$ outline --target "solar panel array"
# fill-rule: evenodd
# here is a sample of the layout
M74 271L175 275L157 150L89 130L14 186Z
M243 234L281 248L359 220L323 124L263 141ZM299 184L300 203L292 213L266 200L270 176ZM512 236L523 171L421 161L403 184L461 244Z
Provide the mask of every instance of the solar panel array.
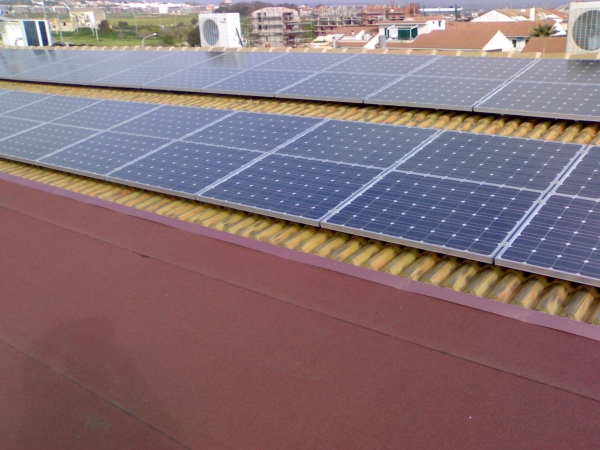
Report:
M563 270L562 261L548 262L543 268L535 257L523 260L541 227L553 226L547 215L557 212L556 201L565 208L589 208L586 223L570 241L565 240L565 232L581 215L565 214L554 231L546 233L560 243L537 240L535 255L541 255L543 245L553 249L559 244L570 248L562 254L564 259L572 248L596 251L588 236L598 220L591 204L600 201L596 179L600 164L600 147L585 150L581 145L420 128L214 109L180 107L0 91L0 153L3 157L262 214L491 263L503 251L499 264L528 266L530 270ZM600 284L600 272L592 278Z
M572 167L568 173L536 209L535 213L523 224L508 246L499 256L498 262L509 267L520 268L552 276L558 276L575 281L588 283L600 286L600 153L600 146L590 146Z
M535 60L523 59L410 55L341 54L337 53L230 52L109 51L85 50L72 51L56 50L0 49L0 79L18 80L98 86L105 86L302 99L471 111L593 121L600 119L600 107L595 100L600 92L600 61L586 60Z
M597 100L600 95L600 61L590 60L536 60L532 66L527 70L517 76L492 95L478 103L474 111L482 112L525 115L538 117L559 118L578 120L600 120L600 105Z

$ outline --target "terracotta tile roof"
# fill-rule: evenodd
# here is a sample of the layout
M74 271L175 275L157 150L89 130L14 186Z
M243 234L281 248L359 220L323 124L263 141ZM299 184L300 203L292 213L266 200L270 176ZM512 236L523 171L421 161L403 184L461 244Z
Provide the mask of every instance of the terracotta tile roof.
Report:
M511 22L446 22L446 30L489 30L500 31L507 37L525 37L529 36L533 29L539 25L545 24L554 25L556 21L551 20L547 21L539 21L533 22L529 21Z
M528 42L522 51L523 52L556 53L564 53L566 49L567 36L560 36L558 37L532 37Z
M432 31L431 33L419 35L414 41L405 43L401 42L387 42L387 48L394 48L431 49L456 50L482 50L491 39L497 34L498 30L482 28L484 29L454 29L442 31Z
M520 21L529 21L531 12L531 8L517 9L499 9L493 10L508 17L516 19ZM559 11L551 9L534 8L534 12L536 20L542 20L549 16L554 15L558 17L563 20L568 20L568 14L563 13Z

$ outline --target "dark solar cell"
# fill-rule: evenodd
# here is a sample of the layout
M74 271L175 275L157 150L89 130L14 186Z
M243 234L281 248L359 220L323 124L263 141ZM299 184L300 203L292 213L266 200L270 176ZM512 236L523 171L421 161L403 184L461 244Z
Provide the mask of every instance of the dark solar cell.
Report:
M206 87L202 92L213 93L237 93L249 95L272 95L276 92L311 75L311 72L276 71L248 70L228 79Z
M270 151L313 126L319 123L321 119L278 115L240 112L184 139L188 141L211 144L251 150Z
M66 116L62 117L54 122L55 123L101 130L105 130L153 109L158 105L130 102L114 101L104 100L89 107Z
M488 99L477 106L474 111L490 112L522 115L526 114L541 117L578 119L583 120L600 120L600 104L597 99L600 98L600 85L555 83L539 83L512 81Z
M127 70L131 68L133 64L129 64L122 62L117 64L111 61L110 64L97 64L80 69L54 77L51 80L56 82L74 84L92 84L97 80L110 76L119 72Z
M69 58L69 62L76 64L90 65L98 63L107 62L121 56L121 52L107 52L91 51L82 50L78 51L73 51L74 56L71 58Z
M148 63L154 61L158 62L167 56L169 54L166 52L162 52L154 51L156 52L140 51L128 51L124 52L115 52L118 54L113 58L111 60L111 64L117 64L126 63L131 66L135 65Z
M4 65L0 64L0 78L5 79L13 79L21 73L22 73L22 70L17 66L13 64L8 64Z
M4 94L3 93L0 103L0 114L7 113L7 116L13 117L13 114L8 112L24 106L29 105L49 97L48 95L44 94L15 91L10 91Z
M318 220L380 173L380 170L319 161L312 161L277 155L270 155L204 193L202 197L214 199L256 210L265 211L267 215L274 214L302 218L310 223Z
M5 57L14 60L22 60L32 58L36 56L36 54L40 52L28 49L0 49L0 54Z
M263 64L258 68L265 70L280 70L282 69L289 70L310 71L315 72L331 67L336 64L349 60L355 55L332 54L314 53L286 53L280 58Z
M90 173L103 175L159 147L168 143L170 141L156 138L104 132L52 155L39 160L44 163Z
M325 72L351 73L373 75L371 74L400 76L409 72L436 58L435 57L422 55L394 55L388 54L384 55L360 54L350 60L333 67L325 70Z
M127 70L95 81L94 84L104 86L115 86L140 88L145 84L154 80L168 76L182 69L176 66L163 65L162 58L151 65L138 66Z
M548 274L554 274L562 277L561 273L592 279L595 285L600 284L600 236L598 232L600 228L600 204L595 201L553 195L546 202L529 223L501 256L499 261L506 261L518 264L526 270L535 271L535 267L546 269Z
M295 85L283 90L276 94L276 97L309 99L319 99L331 101L349 101L362 102L362 99L376 91L388 85L397 79L397 76L383 75L347 74L335 73L321 73Z
M75 67L72 65L64 63L56 64L48 64L39 68L20 73L16 78L25 80L36 81L47 81L53 78L67 74L75 70L79 70L83 66Z
M516 79L520 81L577 83L600 84L600 61L568 59L568 60L553 59L551 60L540 60Z
M100 100L78 97L56 96L52 96L37 102L10 112L11 117L42 121L50 121L92 105Z
M232 112L228 110L197 108L164 106L159 109L154 111L139 118L128 122L114 129L114 131L166 138L167 139L178 139L215 121Z
M184 68L203 63L211 59L219 56L223 54L222 52L178 52L175 51L171 52L160 52L165 53L164 57L160 59L157 63L169 67L173 67L177 66L181 68ZM157 65L153 62L150 62L151 65Z
M328 223L361 234L368 234L384 240L395 242L405 242L424 248L438 248L445 252L449 249L468 255L480 255L490 258L539 197L535 192L423 176L392 171L326 221Z
M33 129L12 137L3 140L0 146L0 154L11 156L29 160L35 160L90 136L97 131L50 124Z
M590 148L589 152L578 163L576 168L566 177L556 192L568 195L586 197L596 199L600 199L600 147L596 146Z
M40 124L37 122L23 120L10 118L11 117L0 116L0 139L3 139L7 137L18 133L38 125ZM0 97L0 102L2 101ZM0 146L2 146L1 142Z
M579 150L583 150L581 145L553 142L454 132L444 132L400 166L400 170L480 182L484 182L543 191L549 187L559 174L574 158Z
M423 142L434 134L437 130L418 128L331 120L319 127L280 149L275 153L338 162L342 162L384 168L388 167L406 155Z
M364 103L373 104L426 107L448 107L452 109L471 111L472 107L482 98L495 90L502 84L504 80L493 80L422 76L407 76L378 93L371 95L366 99Z
M261 154L260 153L205 145L186 142L176 142L131 164L111 174L115 178L129 181L138 184L179 192L194 194L246 164Z
M215 83L221 81L226 78L240 73L241 69L221 68L212 68L206 67L206 63L199 66L181 71L165 77L144 84L144 87L148 88L163 89L177 91L198 91L207 86Z
M506 80L515 75L532 63L531 59L499 58L465 57L458 58L453 56L441 56L433 62L415 72L415 76L423 75L428 76L482 79L491 79Z
M281 57L281 54L275 53L255 52L251 53L247 52L227 52L218 58L213 58L202 64L203 67L218 68L228 68L249 69L255 66Z

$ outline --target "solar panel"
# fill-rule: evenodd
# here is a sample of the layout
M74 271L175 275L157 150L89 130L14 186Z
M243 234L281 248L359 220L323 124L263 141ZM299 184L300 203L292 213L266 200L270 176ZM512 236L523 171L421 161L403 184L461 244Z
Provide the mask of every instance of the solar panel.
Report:
M375 74L382 75L390 75L401 76L437 58L433 56L417 55L398 55L388 54L384 55L364 54L359 54L350 60L325 70L324 72L364 74L371 75Z
M315 53L285 53L281 58L261 64L259 68L265 70L281 70L281 69L297 71L307 71L316 72L331 67L336 64L352 59L355 55Z
M494 79L507 80L532 64L532 60L528 59L502 58L463 57L459 58L452 56L441 56L430 64L414 72L415 77L420 75L453 78Z
M93 85L95 81L115 74L119 72L127 70L131 68L131 64L124 63L114 64L112 62L109 64L95 64L90 66L86 66L80 69L51 78L50 81L68 84L74 84Z
M143 87L154 89L160 89L174 91L200 92L205 87L242 72L240 69L222 68L209 68L202 65L188 69L145 83Z
M105 130L158 107L154 104L150 104L131 102L103 100L89 107L70 114L54 121L54 123L100 130Z
M496 260L497 264L552 276L556 276L574 281L600 286L600 236L598 232L600 228L600 204L596 201L579 199L553 194L543 205L505 251Z
M72 71L80 69L82 67L77 67L64 63L51 64L45 65L40 68L25 71L15 75L15 79L19 79L33 81L41 81L46 82L53 78L65 75L71 73Z
M465 256L490 263L498 248L537 200L540 193L462 181L436 178L396 171L389 173L324 222L323 227L357 234L396 243L405 244L458 256Z
M204 88L202 92L211 93L236 94L241 94L261 96L273 96L277 91L312 75L312 72L286 71L271 71L257 70L253 69L241 73L233 77Z
M472 111L472 107L481 99L492 92L503 84L504 80L475 79L424 76L408 76L377 93L371 95L365 99L364 103L369 104L407 106L449 109L468 111Z
M496 93L476 106L475 111L494 113L524 115L553 118L560 118L589 121L596 121L600 119L600 105L597 100L600 96L600 85L584 84L550 83L539 83L515 81L511 81Z
M30 121L18 119L14 119L9 117L0 116L0 139L3 139L9 136L19 133L35 126L40 124L37 122ZM0 142L0 147L2 144Z
M123 124L114 129L114 131L172 139L178 139L195 131L231 113L231 111L214 109L181 107L164 106L143 116Z
M51 96L35 103L23 107L10 112L11 117L42 121L49 121L53 120L99 102L99 100L77 97L55 96Z
M134 65L143 64L155 61L156 62L164 58L168 55L168 52L160 51L122 51L117 53L115 57L111 59L111 63L114 64L126 63L130 65L130 67Z
M581 145L525 139L455 132L445 132L426 145L413 156L402 164L399 169L412 172L501 185L543 191L549 188L558 175L569 165L583 148Z
M163 66L160 61L159 61L151 65L146 65L134 67L116 74L96 80L93 84L104 86L113 86L135 88L140 88L145 84L154 80L168 76L182 69L178 66L172 67L167 65Z
M282 90L276 94L276 97L284 98L307 99L316 99L330 101L353 102L362 103L362 100L370 94L385 87L395 81L399 77L386 75L345 74L337 73L320 73L304 81L290 87Z
M198 199L207 199L214 203L230 205L249 211L256 211L277 217L293 218L300 222L317 225L318 220L367 183L374 177L380 174L381 170L320 161L314 161L278 155L268 155L215 187L201 194Z
M571 59L565 60L554 59L550 60L539 60L531 67L517 78L518 81L547 82L557 83L558 82L575 84L600 84L600 61L590 60L581 60Z
M213 58L203 64L203 66L214 68L226 68L249 69L257 65L280 58L282 55L277 53L255 52L227 52L218 58Z
M240 112L184 139L187 141L210 144L250 150L269 151L286 142L297 135L318 124L322 120L311 118L244 112Z
M437 132L437 130L418 128L344 121L330 120L280 149L275 153L307 158L385 168L390 166L405 156Z
M164 192L184 193L193 198L193 195L223 177L231 173L256 158L261 153L185 142L176 142L110 174L111 179L122 182L126 181L137 186L147 187Z
M80 65L90 65L100 63L107 62L116 58L123 55L119 52L107 51L102 52L98 51L76 50L71 52L75 55L71 58L69 58L69 62Z
M589 149L586 155L579 161L573 171L569 173L558 188L556 192L560 194L565 194L571 196L587 197L593 199L600 199L600 147L594 146Z
M170 141L151 137L130 135L108 132L104 132L54 154L38 160L44 164L52 167L67 168L75 172L90 174L104 175L115 169L168 143Z
M12 137L3 140L0 146L0 154L12 157L19 160L34 161L41 157L65 147L73 144L92 135L97 131L57 125L46 124Z
M158 52L166 54L163 58L160 59L160 65L171 67L178 66L182 68L186 68L194 65L201 64L213 58L219 57L225 53L221 52L210 52L206 51L196 52L169 51L167 52ZM152 62L148 64L155 64Z
M5 65L0 65L0 78L3 79L12 79L20 73L22 72L16 65L12 64L7 64Z
M49 97L48 95L44 94L34 93L15 91L10 91L2 95L2 101L0 101L0 114L7 114L11 116L13 115L9 112L16 109L24 106L29 105Z

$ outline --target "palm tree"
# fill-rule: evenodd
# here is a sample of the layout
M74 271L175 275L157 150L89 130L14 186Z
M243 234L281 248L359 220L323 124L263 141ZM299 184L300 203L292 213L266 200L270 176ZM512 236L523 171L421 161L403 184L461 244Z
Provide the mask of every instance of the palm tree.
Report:
M533 29L530 34L530 36L535 37L549 37L554 36L557 32L557 31L554 27L554 25L548 24L540 24L533 28Z

